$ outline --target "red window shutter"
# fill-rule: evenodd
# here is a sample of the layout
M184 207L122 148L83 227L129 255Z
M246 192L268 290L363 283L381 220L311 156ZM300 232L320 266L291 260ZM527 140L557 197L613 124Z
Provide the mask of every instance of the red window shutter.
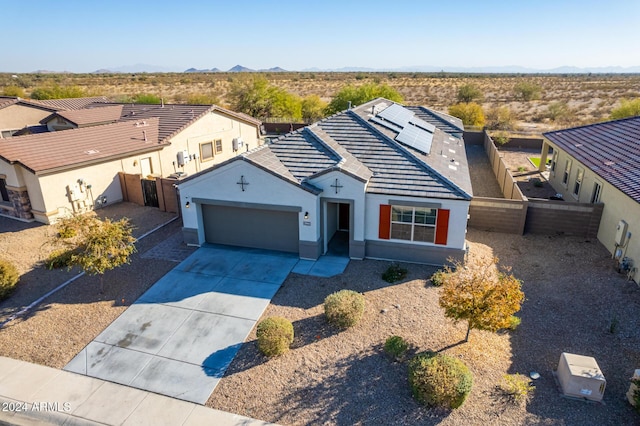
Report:
M379 239L390 239L391 212L391 205L380 205L379 230Z
M435 244L446 245L447 243L449 222L450 210L446 209L439 209L437 215Z

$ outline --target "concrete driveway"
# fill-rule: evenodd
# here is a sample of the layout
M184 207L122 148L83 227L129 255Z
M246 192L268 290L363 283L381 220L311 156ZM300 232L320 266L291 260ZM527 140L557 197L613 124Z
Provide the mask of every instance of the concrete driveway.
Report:
M299 260L296 255L284 253L213 245L200 248L155 284L73 359L64 369L81 374L201 404L205 403L237 352L283 282Z

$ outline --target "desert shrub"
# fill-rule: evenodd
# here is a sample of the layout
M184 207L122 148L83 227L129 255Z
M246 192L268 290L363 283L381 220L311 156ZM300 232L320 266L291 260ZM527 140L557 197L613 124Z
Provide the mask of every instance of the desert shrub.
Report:
M259 323L257 327L257 332L258 348L260 352L269 357L281 355L287 352L294 339L294 331L292 323L287 319L280 317L269 317Z
M534 178L531 180L534 187L540 188L544 186L544 183L538 178Z
M492 108L487 112L486 117L486 128L493 130L513 130L515 121L515 117L513 113L508 106L501 106Z
M403 98L397 90L385 84L373 83L368 83L358 86L346 86L336 93L327 107L325 113L327 116L344 110L348 108L349 102L353 106L357 106L379 97L382 97L395 102L403 102Z
M442 285L444 281L444 275L446 272L442 270L437 270L430 278L430 280L433 285L438 287Z
M628 117L636 116L640 116L640 98L630 100L622 99L619 107L612 109L610 117L612 119L620 119Z
M515 330L521 323L521 318L518 317L514 315L511 315L509 319L509 325L506 327L510 330Z
M5 87L3 92L4 96L9 96L25 98L25 93L23 88L15 85L10 85Z
M56 269L63 268L71 266L72 258L74 252L73 250L57 249L50 253L46 261L45 262L45 266L49 269Z
M508 143L510 139L509 134L506 132L500 131L502 132L497 132L491 135L491 137L494 142L497 146L502 146Z
M513 89L516 98L526 101L530 101L532 100L539 99L542 91L542 88L538 85L534 83L526 81L523 81L516 84Z
M145 93L141 93L136 95L133 97L133 102L139 104L159 104L161 103L161 99L159 96L152 94Z
M416 355L409 363L409 382L414 398L418 401L428 406L435 406L453 409L460 407L464 402L471 390L473 381L472 376L468 368L461 360L442 354L427 352Z
M519 403L522 401L526 401L535 388L527 377L519 374L507 374L503 376L503 380L499 387L500 390L514 403Z
M481 99L483 95L482 91L474 84L464 84L458 89L457 96L457 101L466 103Z
M554 122L561 123L565 123L570 121L574 117L574 113L568 106L567 102L563 101L556 101L551 103L547 106L547 110L545 114L545 117Z
M396 282L405 278L407 274L407 269L400 267L398 264L392 263L382 275L382 279L388 283L392 283Z
M386 339L384 346L384 351L389 355L394 358L399 359L405 354L409 347L409 344L400 336L395 335Z
M482 127L485 123L485 118L484 113L481 106L476 103L473 102L469 103L461 103L453 105L448 108L448 113L453 116L461 119L464 125Z
M324 304L325 315L327 318L328 322L340 328L347 328L353 326L362 318L364 311L365 303L363 294L350 290L342 290L337 292L333 293L326 297Z
M7 298L13 291L19 280L20 276L16 268L13 264L8 261L0 259L0 300Z

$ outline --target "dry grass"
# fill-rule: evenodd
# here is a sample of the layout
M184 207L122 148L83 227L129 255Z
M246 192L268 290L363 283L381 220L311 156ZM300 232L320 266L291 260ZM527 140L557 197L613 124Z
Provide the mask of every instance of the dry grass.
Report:
M460 86L471 83L479 87L484 94L482 105L487 110L492 107L506 105L514 112L520 128L532 132L539 132L558 127L605 120L621 98L640 97L640 75L497 75L484 74L478 75L427 73L333 73L288 72L262 74L273 84L301 96L315 94L327 101L345 85L375 82L387 84L399 91L408 105L424 105L443 111L456 102L457 91ZM22 86L28 95L35 88L52 84L81 86L89 95L105 95L118 100L140 93L150 93L163 97L166 102L184 103L192 94L202 94L218 98L223 106L229 103L228 95L232 82L253 75L228 73L200 74L167 73L165 74L23 74L13 80L10 74L0 74L0 88L14 83ZM516 99L512 88L523 79L539 85L542 89L541 99L527 102ZM559 101L566 101L573 112L570 122L552 123L545 115L548 105Z

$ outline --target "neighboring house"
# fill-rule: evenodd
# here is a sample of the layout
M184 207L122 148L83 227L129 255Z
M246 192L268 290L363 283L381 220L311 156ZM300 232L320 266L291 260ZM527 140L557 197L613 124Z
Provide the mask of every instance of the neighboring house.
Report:
M459 259L464 256L467 218L472 192L460 120L420 107L405 107L384 99L376 100L340 113L286 135L214 167L185 179L178 184L184 225L185 242L192 244L215 243L277 250L297 253L301 258L316 259L342 238L349 257L391 259L441 265L450 257Z
M122 201L123 195L117 173L139 174L143 177L165 177L177 174L186 175L195 173L260 145L259 121L217 106L205 105L165 105L111 104L103 101L86 103L76 100L48 101L57 108L81 106L81 109L67 109L50 112L35 125L23 130L27 134L0 139L0 213L26 220L35 220L45 223L54 222L58 216L93 209L98 200L100 204Z
M12 136L17 132L26 127L40 124L41 120L51 115L57 108L41 104L34 101L29 101L14 97L0 97L0 138L7 138Z
M640 117L630 118L544 133L543 158L551 146L553 150L549 181L557 192L563 195L564 200L588 203L605 203L598 233L598 240L614 255L621 260L625 257L631 258L636 268L640 266ZM633 279L640 284L640 273L636 272Z

